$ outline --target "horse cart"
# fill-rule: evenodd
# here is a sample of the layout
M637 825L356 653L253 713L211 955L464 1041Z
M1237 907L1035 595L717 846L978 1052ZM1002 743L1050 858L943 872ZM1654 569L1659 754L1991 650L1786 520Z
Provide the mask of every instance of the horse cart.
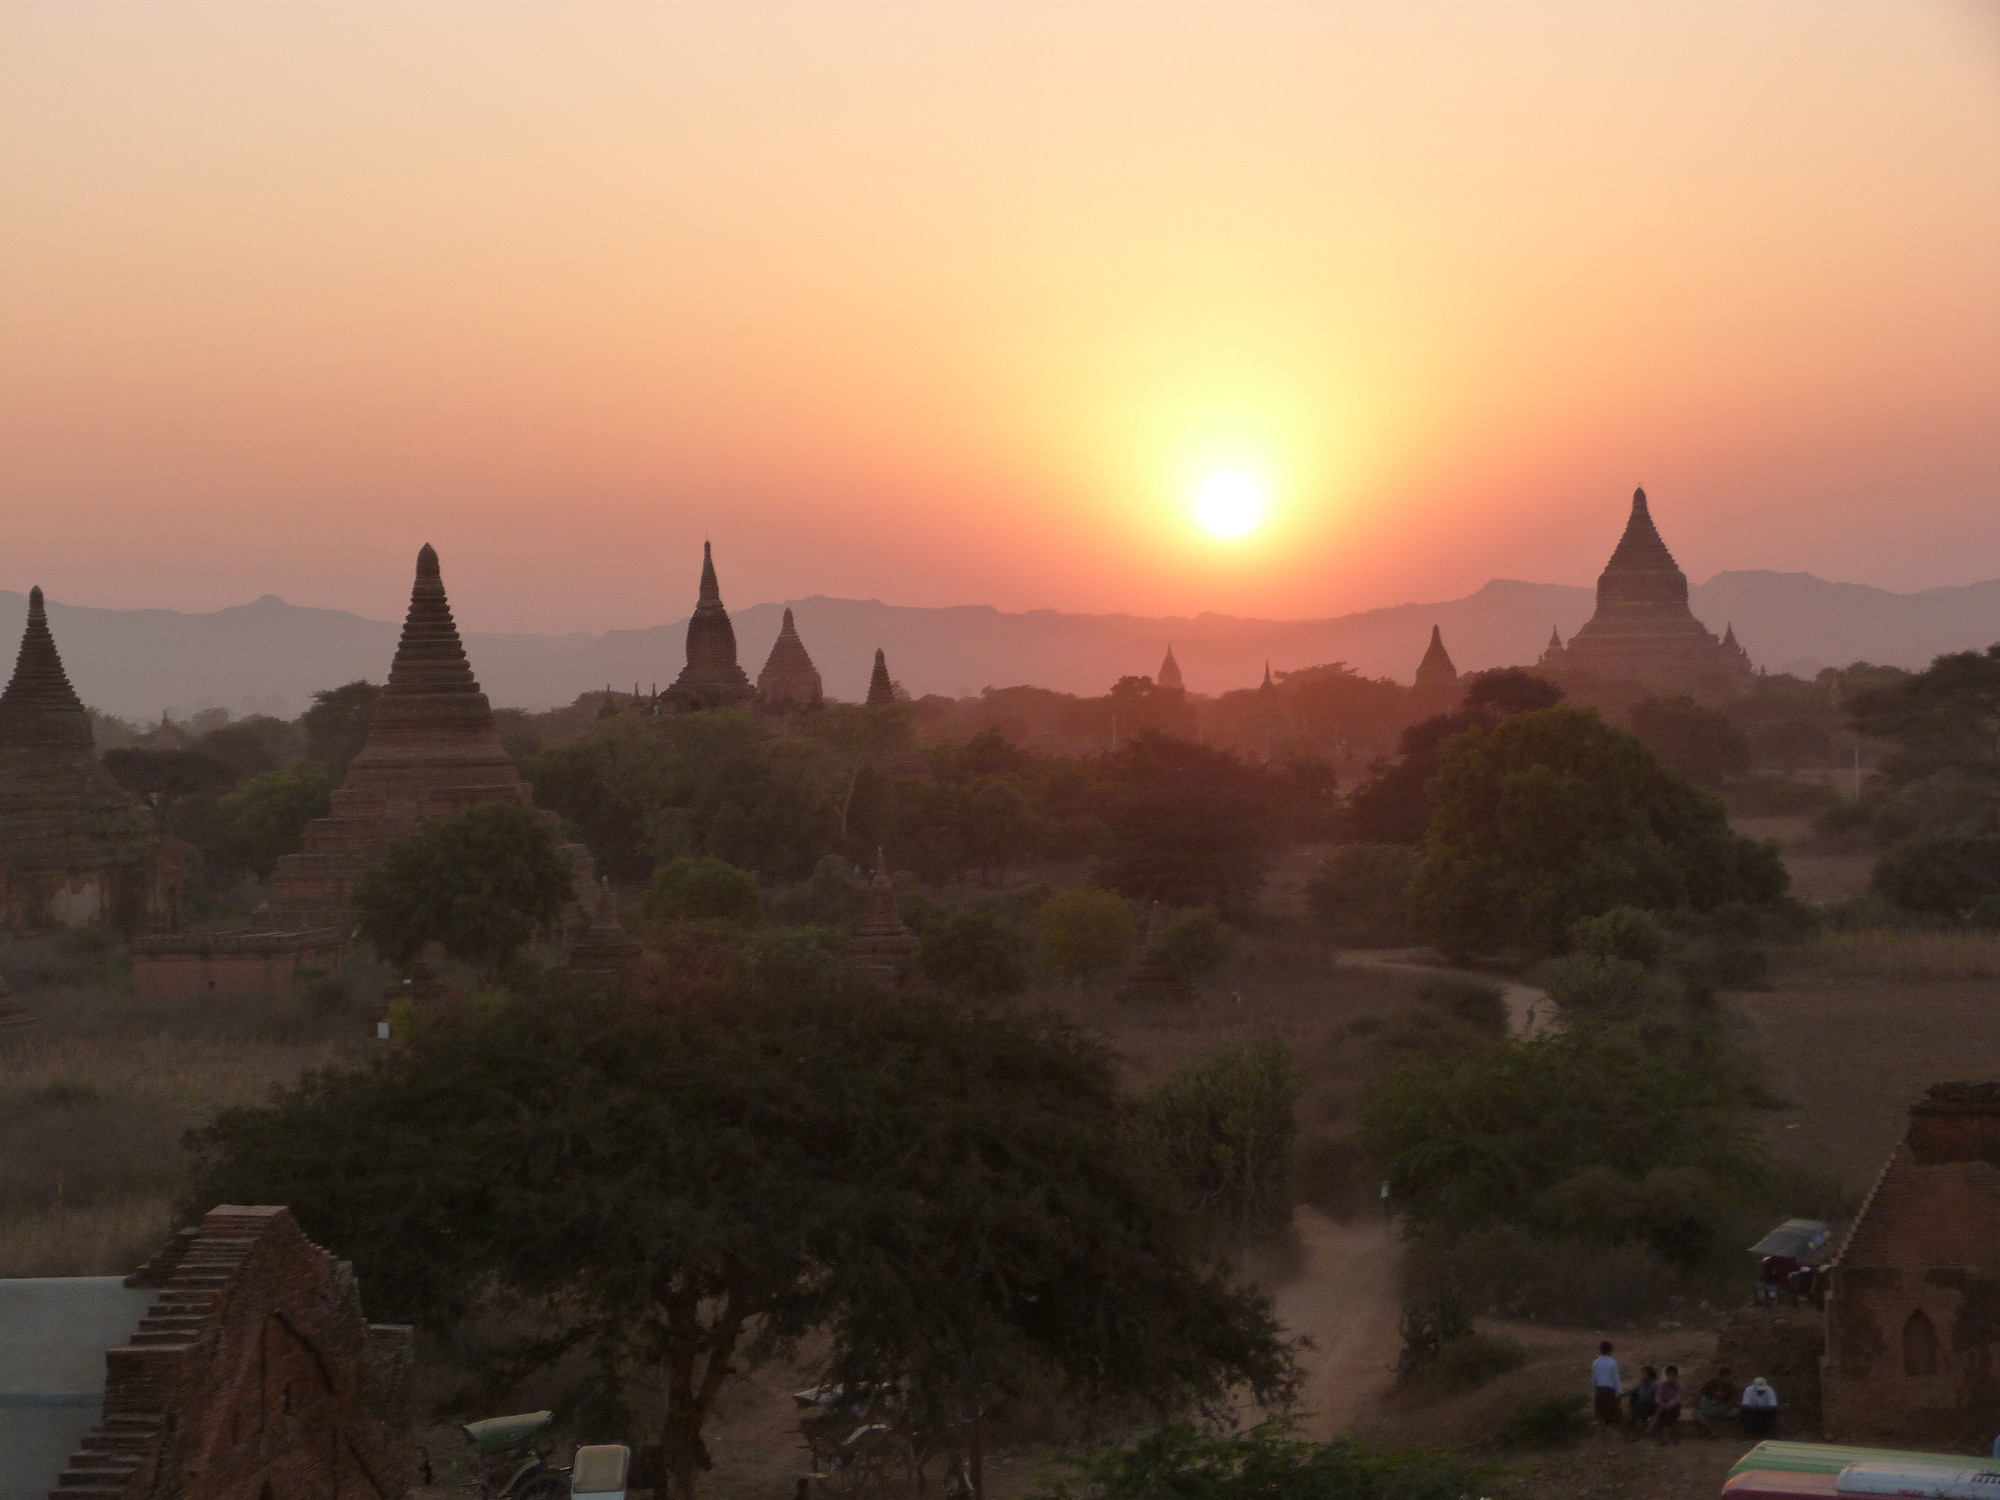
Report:
M928 1430L913 1423L897 1391L871 1387L820 1386L792 1393L799 1412L799 1429L808 1450L811 1470L800 1483L801 1500L815 1489L829 1500L859 1500L863 1497L916 1497L926 1494L931 1460L943 1458L945 1500L971 1500L976 1488L971 1453L977 1442L975 1423L952 1423Z

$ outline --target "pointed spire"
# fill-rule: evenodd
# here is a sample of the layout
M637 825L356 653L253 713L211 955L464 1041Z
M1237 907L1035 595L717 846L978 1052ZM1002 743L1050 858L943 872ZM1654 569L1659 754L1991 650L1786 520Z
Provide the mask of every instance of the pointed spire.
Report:
M1627 524L1604 572L1609 575L1644 572L1679 572L1650 515L1646 495L1642 488L1635 489Z
M844 954L846 964L856 971L889 983L899 983L908 978L921 945L900 917L884 850L878 845L875 869L869 882L864 915Z
M791 707L801 708L819 705L824 700L821 678L796 630L792 609L788 605L783 612L781 628L756 683L767 705L773 709Z
M875 653L873 668L865 702L869 706L883 706L896 702L893 684L887 669L884 651L879 646Z
M1267 660L1264 665L1263 679L1259 691L1266 693L1274 691L1274 686L1269 662Z
M67 678L48 626L43 593L38 585L30 590L26 623L13 676L0 697L0 743L15 745L41 745L90 751L92 736L87 713Z
M1434 623L1428 647L1417 669L1416 680L1419 687L1431 682L1448 685L1456 681L1457 671L1442 640L1440 626Z
M1557 628L1553 623L1548 650L1558 652L1564 648Z
M719 587L712 559L711 543L705 539L704 544L704 558L699 590L699 600L703 603L720 603Z
M1738 648L1738 644L1733 631L1733 621L1726 626L1722 644L1728 648Z
M409 608L384 696L479 695L481 690L470 668L445 593L437 552L427 543L418 554Z
M1184 691L1184 681L1180 667L1174 655L1171 643L1168 643L1165 657L1160 668L1157 680L1158 686L1165 690Z

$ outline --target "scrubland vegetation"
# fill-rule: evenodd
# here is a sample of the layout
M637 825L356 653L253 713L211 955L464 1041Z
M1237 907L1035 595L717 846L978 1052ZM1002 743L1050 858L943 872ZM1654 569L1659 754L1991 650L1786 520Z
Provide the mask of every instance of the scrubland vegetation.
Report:
M1348 787L1308 753L1264 765L1155 732L1088 758L1020 746L997 720L916 752L928 711L834 709L784 727L728 711L661 720L567 712L509 730L538 796L618 883L647 977L623 1000L574 984L546 933L563 896L549 828L503 809L432 825L380 869L357 907L370 946L395 965L436 942L460 1002L398 1012L402 1042L371 1041L390 967L318 977L282 1006L135 1008L117 944L85 936L12 944L0 965L39 1023L9 1044L0 1123L0 1272L57 1275L126 1269L206 1197L281 1197L360 1270L376 1310L425 1320L438 1364L482 1379L437 1395L494 1401L517 1378L577 1424L653 1433L686 1492L715 1395L649 1370L648 1336L742 1363L794 1360L856 1378L923 1369L941 1401L1069 1383L1132 1438L1074 1479L1105 1495L1159 1483L1228 1488L1254 1472L1278 1489L1420 1495L1471 1482L1454 1463L1303 1443L1279 1426L1224 1440L1135 1421L1134 1398L1199 1409L1243 1379L1277 1394L1290 1377L1245 1266L1273 1277L1297 1207L1366 1223L1387 1181L1402 1240L1405 1358L1397 1399L1424 1405L1525 1381L1539 1355L1518 1328L1684 1321L1743 1296L1746 1245L1780 1216L1850 1212L1911 1098L1995 1030L1980 982L2000 974L1996 742L1983 705L1990 654L1907 675L1857 667L1821 685L1763 684L1727 713L1674 699L1626 706L1629 733L1520 672L1481 674L1454 715L1420 724ZM202 847L217 904L245 904L359 745L369 694L351 684L293 725L218 726L188 748L106 757ZM1018 1288L1088 1259L1101 1296L1147 1304L1157 1379L1105 1383L1089 1349L963 1276L963 1256L998 1233L1027 1258L993 1273ZM839 965L879 847L922 953L914 997L860 996ZM1073 1226L1123 1205L1089 1250L1043 1243L1007 1178L952 1147L903 1181L920 1140L980 1142L1068 1202ZM1196 998L1153 1010L1114 998L1160 904L1159 954ZM1575 1405L1534 1395L1479 1434L1517 1452L1566 1439ZM1788 893L1787 871L1842 846L1882 856L1871 888ZM937 1305L981 1328L978 1365L910 1341ZM1836 758L1850 707L1873 771L1857 802L1812 769ZM1335 968L1340 949L1403 950L1452 974ZM755 1121L760 1100L793 1112L767 1138L702 1136L704 1116ZM1545 993L1536 1031L1510 1027L1505 983ZM1127 688L1125 731L1174 705ZM891 1221L908 1253L868 1259ZM1736 827L1785 831L1784 852ZM1316 690L1366 696L1337 674Z

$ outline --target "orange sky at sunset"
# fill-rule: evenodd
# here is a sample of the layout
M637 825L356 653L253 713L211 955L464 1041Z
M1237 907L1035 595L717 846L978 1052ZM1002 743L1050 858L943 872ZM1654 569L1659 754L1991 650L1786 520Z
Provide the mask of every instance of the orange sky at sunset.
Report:
M418 542L438 545L461 621L480 629L605 629L678 619L691 606L705 533L732 606L820 593L907 603L1304 617L1466 593L1491 577L1591 582L1640 482L1689 576L1763 567L1911 588L2000 576L2000 9L1990 5L735 4L9 5L0 8L0 471L7 530L0 584L75 603L207 609L261 595L396 616ZM1198 525L1195 491L1218 468L1253 475L1268 496L1262 524L1229 541Z

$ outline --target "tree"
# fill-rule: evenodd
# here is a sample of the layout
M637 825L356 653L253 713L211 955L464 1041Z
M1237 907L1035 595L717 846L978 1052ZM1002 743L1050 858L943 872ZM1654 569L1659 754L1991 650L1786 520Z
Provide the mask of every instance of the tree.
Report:
M252 715L203 734L194 747L198 752L228 766L239 778L277 770L294 760L300 751L300 733L293 724L267 715Z
M1433 1450L1408 1453L1371 1451L1348 1437L1317 1444L1298 1438L1292 1418L1279 1416L1241 1431L1213 1432L1178 1423L1150 1433L1129 1447L1096 1453L1078 1464L1079 1486L1064 1479L1034 1500L1135 1500L1241 1500L1248 1495L1263 1500L1459 1500L1491 1489L1489 1472Z
M1991 927L2000 925L2000 836L1989 834L1946 834L1909 839L1891 849L1876 866L1871 883L1873 889L1907 911L1943 918L1954 923Z
M1524 668L1508 667L1491 669L1470 675L1465 679L1461 702L1463 708L1474 711L1488 710L1498 714L1536 711L1554 706L1564 700L1563 690L1555 683Z
M510 958L538 933L551 929L574 896L573 873L544 820L531 809L508 803L489 803L431 823L395 845L357 883L352 898L360 930L385 960L406 966L428 941L439 941L453 957L479 964L496 977Z
M305 823L330 814L333 780L325 769L305 760L255 776L218 801L215 822L218 836L209 854L220 867L251 871L260 878L268 878L278 858L301 848Z
M1416 850L1400 843L1347 843L1332 850L1308 884L1306 892L1311 910L1329 925L1338 940L1366 945L1397 946L1410 942L1413 936L1407 898L1422 859Z
M194 1201L287 1202L311 1236L352 1261L379 1312L442 1331L491 1306L541 1306L547 1318L492 1364L501 1384L540 1369L571 1381L567 1402L617 1412L641 1378L664 1395L646 1428L659 1432L672 1494L686 1500L706 1462L701 1433L728 1376L794 1353L814 1333L827 1382L900 1384L920 1421L1021 1394L1214 1410L1236 1386L1268 1402L1293 1390L1297 1376L1264 1296L1235 1284L1186 1237L1155 1172L1126 1143L1130 1110L1106 1049L1062 1021L846 985L742 997L721 1008L632 1002L600 989L551 982L550 992L497 1005L440 1008L407 1040L360 1063L310 1074L263 1107L230 1110L198 1136Z
M381 686L360 679L332 689L315 692L313 704L301 716L298 724L305 738L307 755L323 766L336 781L344 777L349 764L365 745L372 722L374 705L382 690Z
M713 920L743 926L754 926L763 919L763 907L758 885L750 873L712 857L691 858L682 855L657 870L640 903L641 917L648 923Z
M1603 1243L1645 1240L1681 1260L1700 1250L1731 1190L1760 1182L1765 1164L1745 1117L1743 1089L1725 1059L1702 1033L1659 1024L1612 1026L1577 1023L1527 1041L1507 1041L1437 1057L1407 1056L1369 1087L1364 1099L1360 1135L1413 1222L1453 1235L1504 1222L1546 1235L1573 1235Z
M960 995L982 998L1013 995L1026 988L1029 976L1024 943L1019 933L994 912L983 907L958 907L923 933L919 963L923 972L933 983Z
M1688 696L1643 699L1631 711L1632 732L1668 766L1697 785L1714 787L1749 769L1750 750L1743 732L1729 716L1703 706Z
M1235 948L1235 933L1213 908L1204 907L1178 912L1167 921L1160 938L1160 958L1171 972L1184 981L1193 981L1207 977L1227 962Z
M1283 1228L1292 1218L1291 1171L1297 1132L1296 1107L1304 1082L1283 1042L1271 1039L1245 1047L1228 1047L1182 1069L1151 1092L1143 1102L1138 1125L1142 1140L1181 1189L1184 1211L1210 1228L1232 1236L1267 1234Z
M1474 727L1445 744L1432 792L1435 811L1411 900L1422 923L1450 952L1461 954L1522 946L1541 953L1561 952L1577 922L1619 906L1706 911L1730 902L1770 903L1785 893L1789 879L1773 845L1743 839L1730 829L1723 803L1666 769L1635 737L1605 724L1590 710L1566 705L1508 717L1491 728Z
M1077 887L1052 894L1039 908L1036 919L1038 949L1043 966L1061 978L1078 979L1121 966L1129 960L1137 940L1137 924L1127 900L1113 893L1090 887Z

